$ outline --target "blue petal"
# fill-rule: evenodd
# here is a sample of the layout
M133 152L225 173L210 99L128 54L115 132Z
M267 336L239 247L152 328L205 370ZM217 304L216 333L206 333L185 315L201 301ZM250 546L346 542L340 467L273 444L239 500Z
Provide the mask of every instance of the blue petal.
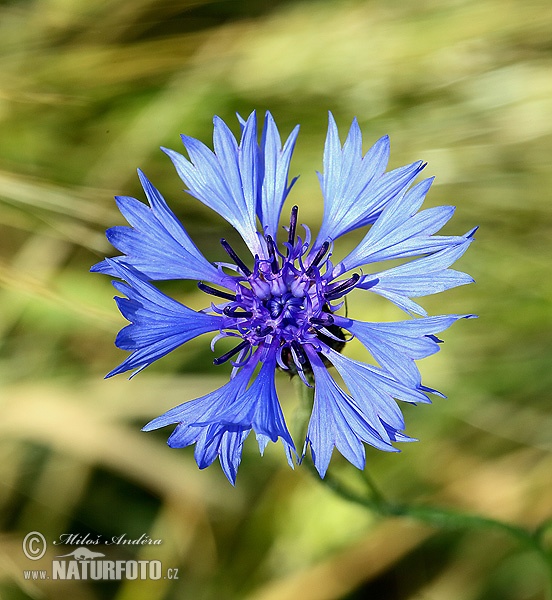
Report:
M214 152L198 140L187 136L180 136L191 160L174 151L163 148L172 161L180 177L188 188L189 193L214 210L234 226L241 235L253 254L257 254L261 252L256 226L256 211L259 195L258 183L259 159L257 147L256 116L253 111L243 129L241 141L239 146L225 123L216 116L214 120Z
M337 127L330 112L328 131L324 152L324 174L318 174L324 198L324 217L320 232L313 248L317 249L327 239L333 240L347 232L374 222L387 204L397 196L406 190L424 166L420 161L384 174L389 157L389 140L387 136L382 137L362 158L362 137L356 118L352 124L346 142L341 149Z
M453 215L454 207L448 206L437 207L418 212L433 179L431 178L423 181L406 193L396 196L386 207L360 243L345 259L334 268L334 276L366 264L380 261L433 253L464 241L461 236L433 236Z
M196 443L195 456L199 468L207 468L218 456L223 471L232 484L235 484L236 475L241 459L243 443L251 431L251 425L236 425L218 422L217 414L222 413L237 402L245 390L257 363L252 359L237 375L222 387L204 396L184 403L170 410L153 420L143 427L143 431L150 431L167 425L179 424L168 439L168 445L174 448L182 448Z
M224 322L222 317L194 311L167 296L145 280L145 277L131 267L107 259L115 274L129 283L113 282L116 288L128 298L116 298L120 311L132 323L120 330L115 343L119 348L132 351L131 355L120 365L106 376L109 377L133 369L141 370L179 346L204 333L220 329Z
M180 448L195 444L194 456L199 468L203 469L211 465L218 457L223 471L230 482L235 485L238 468L241 461L243 445L251 430L251 428L235 427L213 424L202 427L191 427L181 424L175 430L168 440L168 445L173 448Z
M252 429L248 428L214 425L203 428L201 436L197 439L194 456L200 469L210 466L214 460L218 457L223 471L230 482L235 486L238 468L241 462L243 445L251 430Z
M262 138L260 148L260 181L261 191L257 207L257 213L262 227L266 234L271 235L273 239L277 239L278 225L283 204L291 188L295 182L296 178L288 185L290 163L300 126L295 127L282 147L280 136L275 122L270 112L266 112Z
M294 450L294 444L287 428L277 395L274 380L276 365L275 355L266 360L249 388L241 396L238 402L217 413L216 417L219 422L236 425L247 425L252 427L256 433L262 450L266 444L264 437L275 443L280 437L285 445Z
M421 376L413 360L422 359L439 351L440 346L433 334L438 333L446 329L460 318L473 318L475 315L445 315L414 319L407 321L378 323L358 321L341 317L334 317L336 325L349 330L370 352L383 368L387 370L393 377L409 386L418 387L421 383Z
M132 227L114 227L108 230L106 235L111 244L125 255L113 260L128 264L145 274L148 278L154 280L177 279L194 279L203 280L223 285L226 278L218 269L207 261L191 240L183 227L166 203L159 191L154 187L143 173L139 169L138 174L147 197L150 208L132 197L117 197L116 201L121 212ZM112 263L105 260L92 267L91 271L116 275Z
M142 430L147 431L171 424L180 423L168 440L170 447L183 447L196 443L196 460L201 468L209 465L218 456L228 478L233 482L241 456L241 448L243 441L252 429L256 432L261 453L269 440L275 442L281 438L291 465L291 456L295 449L292 439L287 429L277 396L274 381L275 359L271 358L264 363L248 390L247 385L258 362L253 357L235 377L221 388L209 394L176 407L147 424Z
M365 455L363 441L379 449L394 452L398 451L389 442L384 440L373 426L369 418L357 401L349 396L340 388L329 374L318 355L307 345L305 349L309 355L316 382L313 408L307 431L306 446L310 446L313 461L321 477L324 477L329 464L334 446L348 460L358 468L363 470L365 462Z
M188 401L171 409L150 422L142 430L149 431L168 425L179 423L186 426L215 422L218 414L222 413L229 407L233 406L245 390L258 361L251 359L236 375L236 376L220 388L192 401ZM178 435L183 436L183 430Z
M395 430L404 430L404 421L401 413L394 398L411 403L430 403L430 401L420 388L411 386L398 381L394 377L383 370L368 364L345 357L325 345L321 351L335 367L343 379L352 396L364 412L371 425L385 441L390 442L384 425L390 426Z
M465 273L447 268L462 256L472 242L476 228L460 238L460 243L430 255L409 262L390 269L369 275L362 276L358 287L369 290L389 299L399 307L407 312L426 315L426 311L409 298L429 295L474 282L473 278Z

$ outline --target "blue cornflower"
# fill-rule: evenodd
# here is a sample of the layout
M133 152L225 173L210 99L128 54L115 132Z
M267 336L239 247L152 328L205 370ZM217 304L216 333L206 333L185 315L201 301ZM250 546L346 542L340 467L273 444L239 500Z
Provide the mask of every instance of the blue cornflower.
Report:
M432 182L431 177L411 186L425 165L420 161L385 173L390 151L388 136L381 138L363 157L360 127L354 119L343 147L331 113L324 151L324 171L319 177L324 200L324 216L320 232L312 243L309 229L299 236L297 206L293 206L284 238L278 243L278 227L283 205L296 179L289 181L290 162L299 129L295 128L283 145L272 115L267 112L260 143L257 137L256 113L241 121L241 138L239 144L223 120L214 118L214 152L193 137L181 136L189 158L164 148L190 194L223 216L241 235L253 257L244 259L223 238L220 244L232 262L212 264L205 259L159 193L142 172L138 173L150 207L131 197L117 197L118 206L131 226L109 228L107 238L124 255L98 263L91 270L116 276L115 288L125 296L115 298L122 314L130 323L117 335L116 346L132 353L107 376L145 367L191 339L208 332L217 332L211 347L222 337L236 337L235 347L213 361L217 365L229 361L234 365L230 381L218 390L175 407L143 427L147 431L176 423L168 442L172 448L195 444L195 457L200 469L210 465L218 457L228 479L234 484L245 439L253 429L262 453L269 441L282 440L291 467L298 453L287 427L276 392L275 373L277 368L299 376L307 386L315 385L314 402L302 454L309 448L320 477L325 475L334 446L360 470L365 464L364 442L385 451L397 451L392 442L413 440L402 433L406 425L395 399L413 403L429 403L428 393L439 393L424 386L414 361L438 352L440 340L435 335L466 315L429 316L413 299L472 282L471 276L448 268L470 245L475 229L462 236L434 235L451 217L455 208L444 206L419 211ZM407 313L421 315L401 322L363 322L339 314L347 294L357 288L386 297ZM151 281L169 279L197 279L199 289L218 300L198 313L161 292ZM335 239L359 227L368 231L356 249L334 264L330 259ZM339 352L354 336L367 348L379 367L347 358ZM368 265L389 259L410 259L397 266L371 274ZM342 389L327 369L332 364L348 388Z

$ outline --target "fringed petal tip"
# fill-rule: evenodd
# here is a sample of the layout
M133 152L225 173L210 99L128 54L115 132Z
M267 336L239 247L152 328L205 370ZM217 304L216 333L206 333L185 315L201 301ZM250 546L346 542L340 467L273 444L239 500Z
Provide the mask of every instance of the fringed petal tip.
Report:
M93 265L89 268L89 272L93 273L110 274L108 270L108 265L106 261L104 259Z

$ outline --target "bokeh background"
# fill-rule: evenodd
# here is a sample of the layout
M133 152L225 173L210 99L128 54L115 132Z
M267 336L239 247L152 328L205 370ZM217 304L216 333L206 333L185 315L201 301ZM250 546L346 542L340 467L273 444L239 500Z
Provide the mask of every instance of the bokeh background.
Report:
M458 212L445 231L459 235L479 223L477 241L457 265L474 276L478 283L421 300L431 314L475 312L480 319L458 323L444 334L445 350L421 364L425 382L449 395L432 406L404 407L409 434L422 440L393 456L367 448L368 470L386 495L398 501L446 506L533 527L552 514L552 205L552 3L508 0L387 1L25 0L0 2L0 599L178 599L317 600L373 598L379 600L538 600L545 597L546 572L538 556L500 532L488 529L443 531L406 519L383 519L338 497L303 468L289 470L280 447L269 448L261 460L253 439L247 442L236 488L230 486L217 465L199 472L191 450L171 450L164 444L169 431L141 434L140 426L170 407L213 390L228 378L228 366L214 368L207 337L191 343L134 378L102 379L125 356L112 343L123 322L113 302L109 278L87 273L90 265L113 253L103 234L106 227L124 223L113 202L114 194L142 196L134 169L141 166L162 192L210 260L221 260L220 237L237 238L224 221L185 193L161 145L179 149L182 131L210 143L214 113L238 129L234 114L271 109L285 137L297 122L302 127L290 173L302 175L290 200L299 204L301 220L316 228L323 211L315 171L321 168L328 109L334 112L343 137L354 115L359 118L367 148L385 132L392 136L391 168L423 158L436 179L426 205L455 204ZM107 559L156 559L179 571L179 580L111 582L25 581L22 570L51 564L55 547L38 564L28 560L20 550L23 536L36 529L52 540L64 533L163 539L162 546L114 547ZM370 320L403 318L401 313L381 300L354 295L349 313ZM167 284L169 291L198 309L204 300L192 283ZM288 415L293 414L294 388L282 373L277 383ZM353 471L335 454L330 470L354 480ZM342 256L360 234L335 249ZM352 343L346 353L361 359L361 350Z

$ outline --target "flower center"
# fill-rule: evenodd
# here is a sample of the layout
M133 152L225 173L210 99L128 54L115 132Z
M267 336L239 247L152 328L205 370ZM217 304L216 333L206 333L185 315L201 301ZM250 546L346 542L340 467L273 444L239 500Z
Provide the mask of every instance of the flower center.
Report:
M225 239L221 240L222 246L237 266L239 273L234 277L234 293L218 290L203 283L198 284L203 291L227 300L225 305L211 305L214 311L227 317L224 326L214 342L223 337L241 337L242 341L233 349L215 360L215 364L220 364L237 355L237 361L233 363L236 368L246 363L255 347L263 346L267 352L276 352L278 363L282 368L297 372L304 378L303 370L311 369L302 345L310 343L317 347L321 340L341 349L345 340L343 333L334 323L332 313L339 309L342 304L332 305L333 301L338 300L355 287L361 277L357 274L344 281L332 282L331 267L328 252L331 244L327 241L315 252L308 256L310 237L308 229L305 243L300 237L296 237L297 207L293 207L291 214L288 239L285 253L279 252L270 234L264 237L266 251L263 257L256 256L252 270L242 261Z
M274 319L281 317L281 322L288 321L286 322L291 323L297 313L304 309L304 305L303 298L296 298L289 292L281 296L272 298L263 302L263 304L269 312L271 317Z

